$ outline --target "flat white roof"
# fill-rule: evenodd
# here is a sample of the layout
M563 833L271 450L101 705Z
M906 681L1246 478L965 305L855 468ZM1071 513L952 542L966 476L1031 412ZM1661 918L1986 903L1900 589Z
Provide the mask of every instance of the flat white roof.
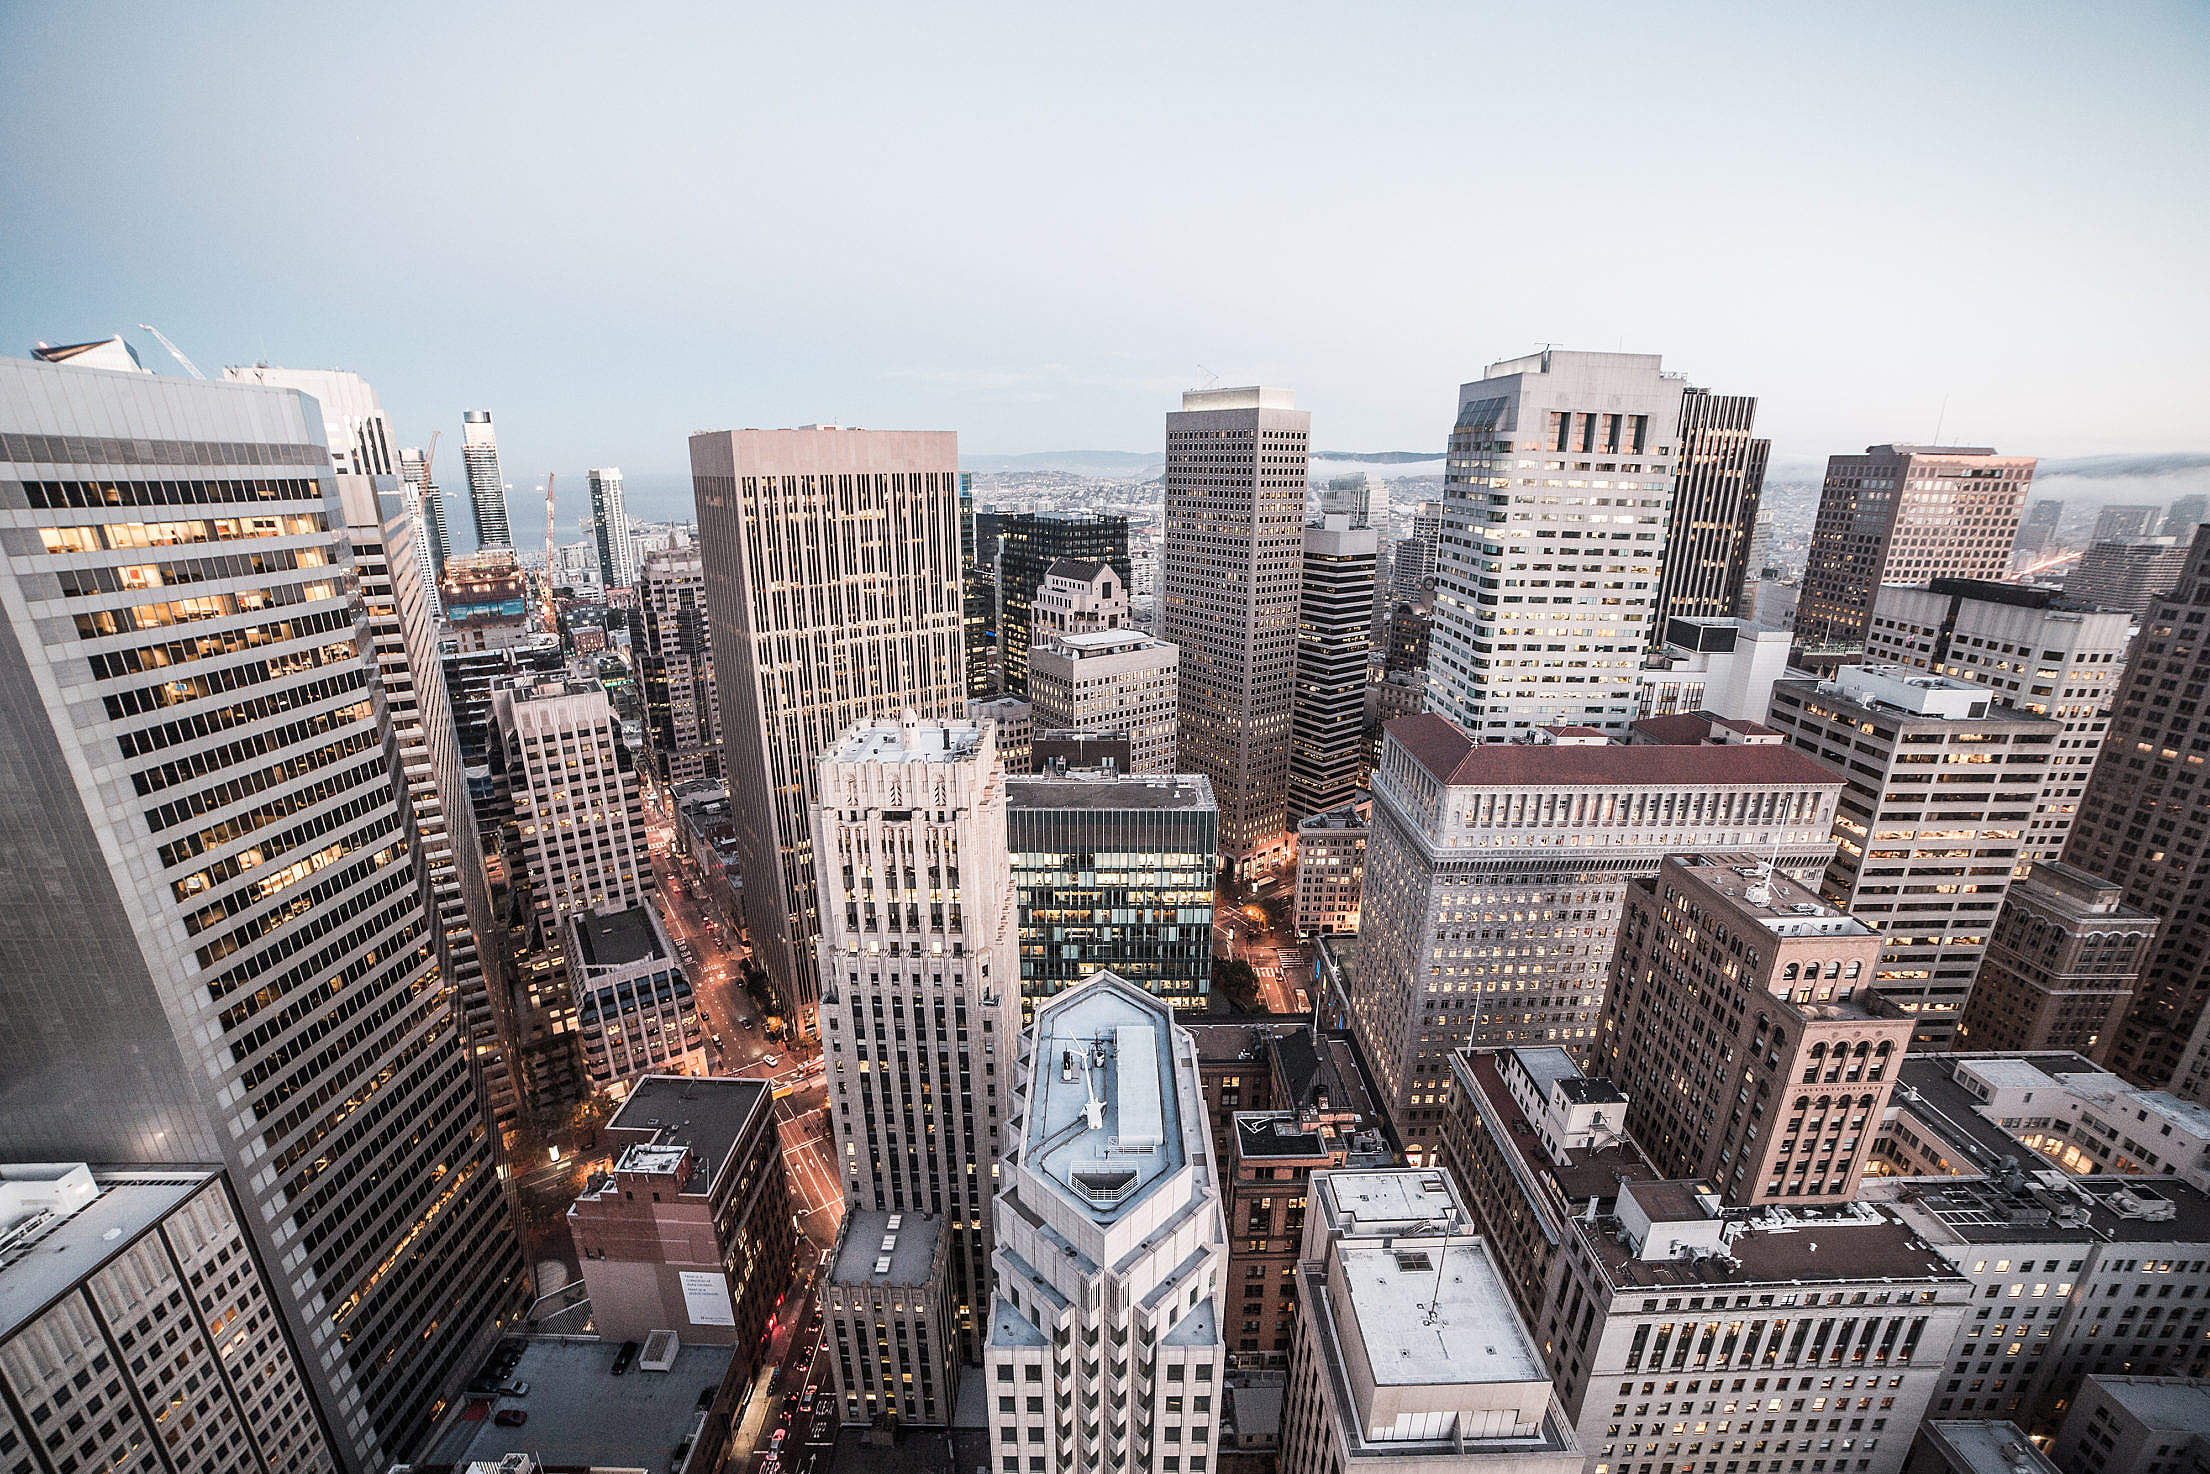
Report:
M1441 1168L1370 1171L1329 1171L1324 1176L1325 1189L1339 1214L1355 1214L1356 1226L1349 1231L1383 1233L1392 1225L1436 1224L1461 1227L1468 1224Z
M1130 985L1114 979L1078 987L1038 1012L1025 1152L1029 1167L1060 1185L1084 1211L1102 1220L1116 1218L1157 1180L1184 1164L1173 1068L1171 1020L1162 1006Z
M1424 1385L1548 1380L1548 1375L1521 1327L1504 1284L1486 1250L1477 1240L1426 1247L1415 1238L1399 1237L1390 1248L1347 1240L1338 1251L1342 1276L1377 1385Z

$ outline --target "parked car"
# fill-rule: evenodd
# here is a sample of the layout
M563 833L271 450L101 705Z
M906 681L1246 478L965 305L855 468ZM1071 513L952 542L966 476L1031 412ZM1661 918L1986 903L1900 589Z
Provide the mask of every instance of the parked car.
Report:
M617 1352L611 1367L611 1374L618 1377L625 1375L631 1368L642 1349L641 1343L629 1341L623 1343Z
M780 1066L781 1060L779 1056L771 1054L761 1056L761 1063L772 1069Z
M493 1424L500 1427L519 1427L527 1424L528 1414L522 1409L509 1408L501 1410L494 1414Z
M530 1384L524 1381L505 1384L498 1389L501 1395L514 1398L525 1398L529 1395Z

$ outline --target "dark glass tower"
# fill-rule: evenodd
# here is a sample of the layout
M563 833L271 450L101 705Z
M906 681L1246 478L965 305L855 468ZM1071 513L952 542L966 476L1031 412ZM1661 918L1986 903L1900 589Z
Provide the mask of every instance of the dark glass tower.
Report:
M1750 537L1758 513L1771 442L1752 435L1757 399L1690 388L1682 391L1675 492L1661 569L1661 580L1653 634L1661 634L1669 617L1727 618L1748 616L1743 597Z

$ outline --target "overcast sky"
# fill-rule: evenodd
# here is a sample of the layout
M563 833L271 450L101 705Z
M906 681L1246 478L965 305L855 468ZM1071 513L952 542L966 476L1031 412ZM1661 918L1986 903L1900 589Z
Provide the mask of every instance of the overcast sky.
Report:
M366 374L408 444L444 429L455 484L461 410L493 409L512 482L593 464L678 472L691 429L817 422L956 429L969 452L1157 448L1177 391L1200 378L1292 385L1327 449L1440 449L1461 380L1538 344L1659 352L1694 383L1761 396L1760 427L1790 456L1934 434L2045 455L2210 449L2210 5L2160 4L1371 4L578 6L73 4L0 7L6 126L0 137L0 353L123 330L156 369L174 368L136 323L156 323L206 369L255 359Z

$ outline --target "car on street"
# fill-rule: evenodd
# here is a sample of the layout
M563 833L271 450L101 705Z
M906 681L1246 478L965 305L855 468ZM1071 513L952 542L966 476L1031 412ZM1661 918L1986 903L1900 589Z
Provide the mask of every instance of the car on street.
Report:
M504 1427L518 1427L526 1425L528 1418L527 1412L521 1409L507 1408L495 1413L492 1420L495 1426Z
M713 1047L718 1051L724 1048L722 1037L719 1033L715 1033L710 1036Z
M761 1056L760 1062L772 1069L780 1066L781 1060L779 1056L771 1054Z

